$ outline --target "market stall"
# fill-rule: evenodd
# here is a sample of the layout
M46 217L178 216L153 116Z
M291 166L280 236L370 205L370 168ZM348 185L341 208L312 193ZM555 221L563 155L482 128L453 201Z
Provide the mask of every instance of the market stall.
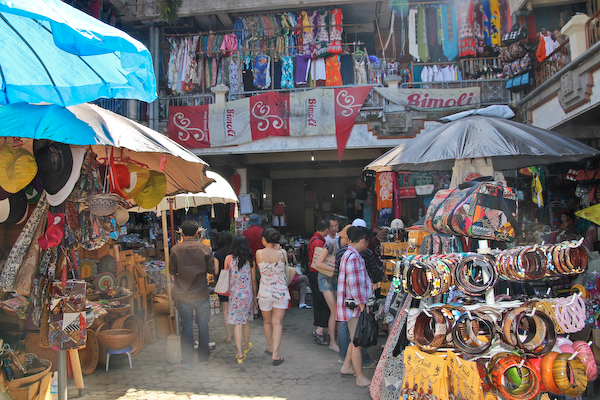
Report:
M581 240L548 244L515 245L515 238L520 237L522 224L518 217L519 201L517 191L499 182L482 179L435 192L423 221L424 231L416 227L406 243L390 241L381 245L391 285L384 308L392 328L371 385L371 395L374 399L421 398L472 398L535 399L543 392L579 397L597 376L593 352L599 349L591 340L590 329L596 326L597 289L595 275L586 273L591 254ZM514 169L536 164L578 160L598 154L596 150L556 134L533 128L531 146L525 127L513 122L481 117L463 118L430 131L374 161L366 169L424 171L452 168L457 158L488 157L496 169ZM491 141L482 132L486 126L503 126L519 140L510 139L505 133L502 140ZM565 293L552 290L556 283L578 275L582 284L570 284ZM497 148L486 154L495 143L502 143L507 151L522 147L524 152L500 155ZM479 243L478 252L464 252L465 237ZM427 143L426 147L412 144L423 140ZM532 283L549 290L534 290Z
M2 202L4 224L13 225L26 221L21 232L10 250L0 276L0 291L13 297L3 301L3 309L23 318L27 329L41 332L30 336L32 348L48 347L58 351L57 364L60 372L63 350L86 351L86 338L94 338L95 329L131 329L134 333L133 354L154 338L153 313L153 299L154 287L141 263L143 259L129 251L123 251L114 244L120 233L121 214L135 203L153 207L167 195L187 190L201 190L213 180L205 176L206 163L158 133L125 118L91 105L74 106L69 110L55 106L29 106L24 103L0 107L0 119L6 122L0 135L5 137L2 150L9 165L8 172L14 179L0 183L8 192ZM84 371L92 373L93 361L102 362L102 334L100 342L89 341L101 354L86 361ZM27 213L27 198L24 192L30 188L41 194L31 214ZM20 110L29 109L28 122L36 126L14 125ZM51 141L75 129L79 134L62 136L63 142ZM37 110L41 113L38 120L35 116ZM9 136L19 133L19 139ZM80 145L68 144L74 140Z

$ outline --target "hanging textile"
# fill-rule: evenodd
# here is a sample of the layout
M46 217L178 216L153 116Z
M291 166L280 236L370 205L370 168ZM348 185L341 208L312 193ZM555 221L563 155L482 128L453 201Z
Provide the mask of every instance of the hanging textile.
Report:
M417 36L418 52L419 58L421 62L426 62L430 59L429 51L427 35L427 30L425 18L425 7L420 6L418 10L417 21Z
M489 0L490 8L490 12L491 16L490 23L491 44L494 45L501 46L501 36L502 38L501 29L502 21L499 0Z
M342 54L342 24L343 16L342 11L340 8L331 10L330 17L330 23L329 42L327 50L330 54Z
M240 68L239 61L239 57L236 55L234 55L229 58L229 65L228 63L229 71L229 89L230 93L235 94L239 93L244 91L243 81L240 79L239 72Z
M366 55L362 50L357 50L354 54L354 62L355 84L358 85L364 85L368 84L366 68Z
M256 56L253 62L253 83L257 88L262 89L268 89L271 85L270 62L270 57L263 54L259 54L261 55Z
M490 46L492 45L491 36L492 27L491 24L491 15L490 0L481 0L484 15L483 16L483 22L484 26L483 26L485 45Z
M325 59L322 58L318 58L320 59L312 60L311 65L311 77L315 84L319 81L326 81L327 76L326 74L326 70Z
M343 55L339 56L340 60L340 67L343 85L354 85L354 70L353 63L354 65L353 56L348 54Z
M443 52L450 62L457 57L459 52L458 47L458 34L457 13L457 9L455 5L449 6L443 5L441 6L442 12L443 32L444 36L443 43Z
M473 13L472 0L457 0L456 5L457 5L458 23L458 37L459 41L458 45L459 51L459 57L466 57L470 56L475 57L476 55L474 34L473 33Z
M288 55L281 57L282 61L282 66L281 87L283 89L294 89L294 56Z
M411 9L409 12L408 34L408 38L409 54L415 59L419 59L419 54L417 40L417 19L418 9Z
M483 7L480 1L478 0L474 3L473 12L473 36L474 34L476 52L477 56L483 56L485 46L484 23L484 16Z
M343 84L342 79L339 60L337 55L332 55L326 59L326 86L340 86Z
M312 58L312 46L315 39L312 25L314 25L313 21L315 20L317 12L315 10L309 14L304 11L301 12L302 18L302 31L303 41L302 48L305 58Z
M387 208L391 209L393 206L393 181L395 176L395 172L378 172L376 179L376 185L375 189L377 197L377 209L380 210Z
M326 24L326 18L328 14L326 10L322 10L317 12L317 32L315 40L315 44L313 54L313 58L327 57L327 50L329 42L329 36Z

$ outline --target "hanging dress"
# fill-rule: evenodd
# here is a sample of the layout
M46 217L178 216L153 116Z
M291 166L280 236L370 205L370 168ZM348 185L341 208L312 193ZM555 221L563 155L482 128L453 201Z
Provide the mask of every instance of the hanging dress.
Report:
M340 66L338 55L332 55L326 59L326 86L339 86L343 85Z
M281 56L282 63L282 67L281 86L282 89L294 89L294 56L289 55L289 56Z
M340 8L331 10L330 19L330 23L329 42L327 50L329 54L342 54L342 24L343 16L342 11Z
M473 13L472 0L456 0L458 19L459 57L466 57L470 56L475 57L476 55L474 34L473 31Z
M328 55L327 50L329 42L329 36L326 24L326 18L328 14L326 10L322 10L318 12L317 21L317 32L314 49L313 58L325 57Z
M366 68L366 58L364 54L358 56L354 56L354 61L355 85L364 85L368 84Z
M270 57L263 54L259 54L261 55L256 56L253 63L253 82L256 87L260 89L268 89L271 83L270 68Z

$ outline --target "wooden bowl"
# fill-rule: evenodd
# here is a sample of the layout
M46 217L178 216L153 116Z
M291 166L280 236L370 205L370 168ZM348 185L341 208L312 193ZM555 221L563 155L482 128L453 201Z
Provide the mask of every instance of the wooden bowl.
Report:
M118 307L105 308L106 312L107 310L107 315L113 318L119 317L124 315L128 313L130 309L130 308L131 307L129 305Z
M132 345L137 338L137 334L135 331L128 329L110 329L99 332L97 336L100 343L107 348L112 349L120 349L128 347Z

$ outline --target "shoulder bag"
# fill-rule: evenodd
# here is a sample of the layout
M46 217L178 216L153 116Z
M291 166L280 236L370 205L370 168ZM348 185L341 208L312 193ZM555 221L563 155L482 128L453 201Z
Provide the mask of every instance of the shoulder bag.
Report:
M219 272L219 276L216 284L214 289L215 293L225 296L229 296L229 266L226 261L231 258L226 258L225 268Z

